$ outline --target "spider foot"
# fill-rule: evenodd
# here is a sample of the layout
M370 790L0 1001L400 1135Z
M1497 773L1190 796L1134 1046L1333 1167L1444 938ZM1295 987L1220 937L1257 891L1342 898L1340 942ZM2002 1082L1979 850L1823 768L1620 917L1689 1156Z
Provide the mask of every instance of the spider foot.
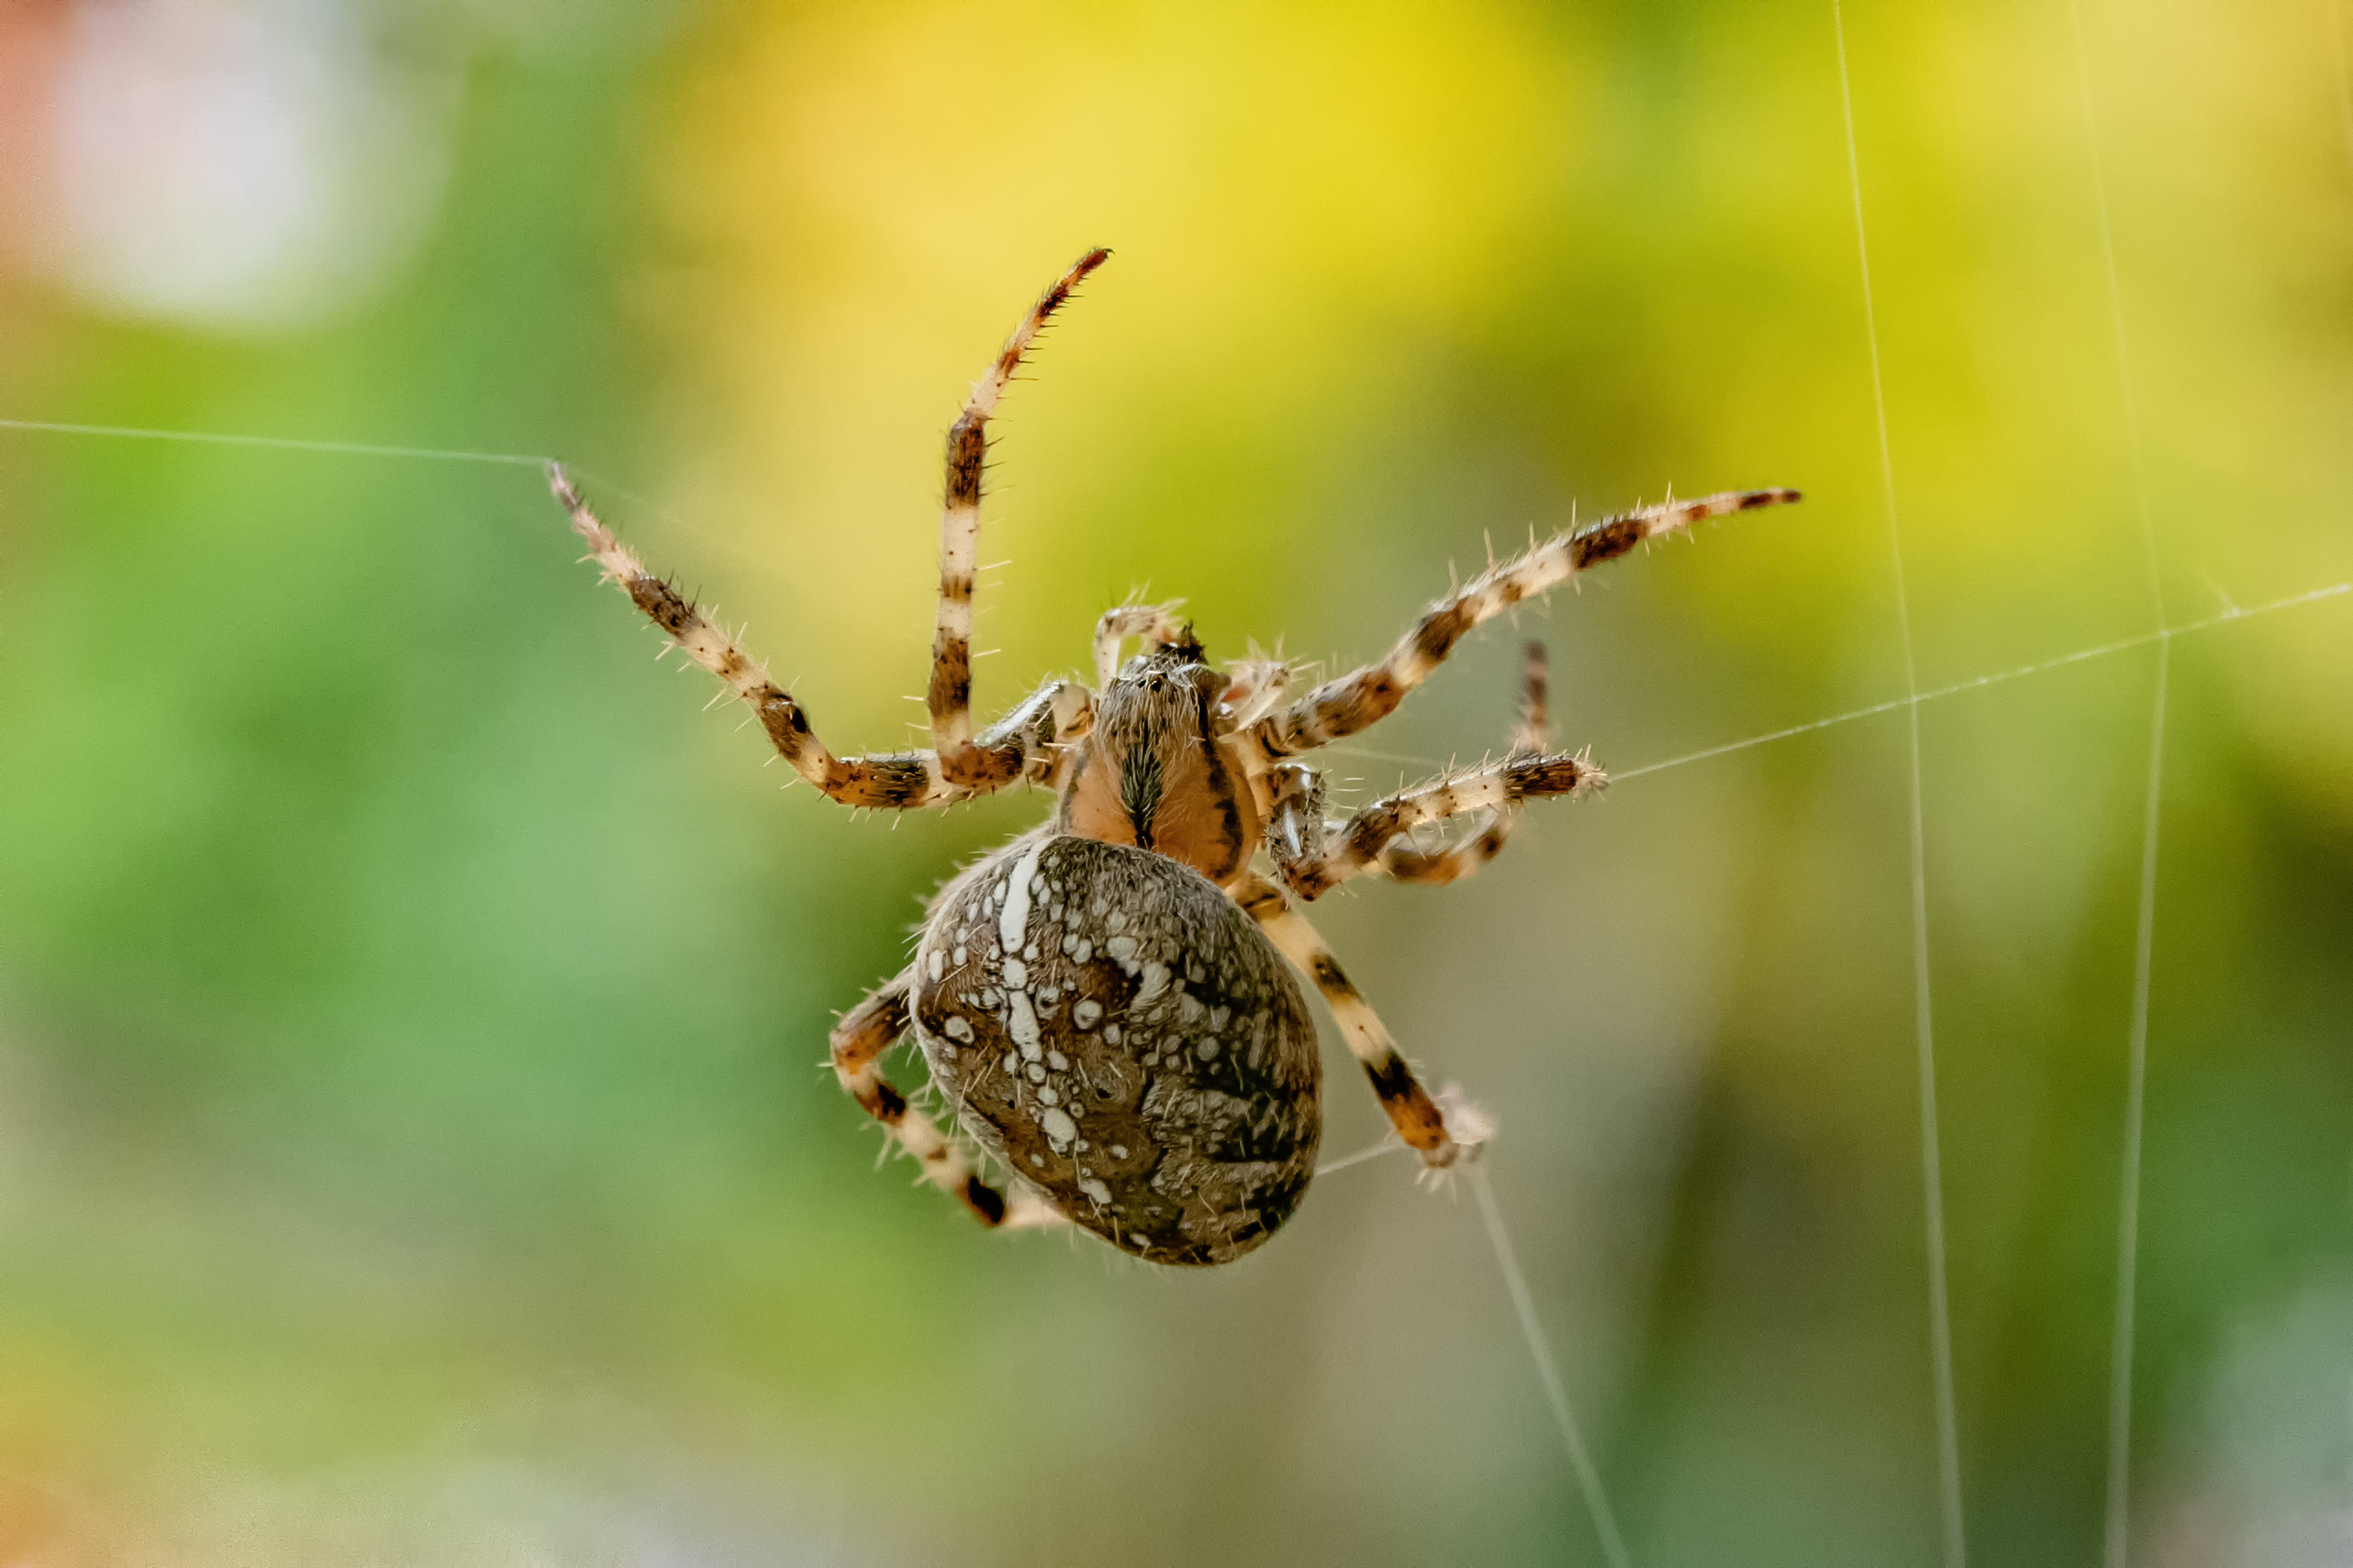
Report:
M1459 1084L1447 1083L1432 1098L1440 1113L1444 1136L1434 1148L1421 1152L1422 1166L1416 1181L1433 1189L1448 1186L1458 1170L1476 1162L1494 1136L1497 1123L1485 1108L1469 1100Z

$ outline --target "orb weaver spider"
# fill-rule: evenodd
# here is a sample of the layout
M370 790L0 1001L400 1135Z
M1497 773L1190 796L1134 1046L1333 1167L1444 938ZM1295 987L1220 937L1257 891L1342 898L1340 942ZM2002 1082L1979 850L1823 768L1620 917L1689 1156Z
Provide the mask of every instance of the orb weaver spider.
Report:
M1524 712L1506 758L1375 802L1341 824L1326 824L1322 776L1299 758L1386 717L1479 624L1645 542L1710 517L1800 499L1791 489L1735 492L1646 506L1559 535L1488 570L1433 605L1383 659L1293 696L1286 662L1255 658L1216 669L1175 604L1120 606L1100 617L1094 636L1096 685L1050 678L1003 718L976 734L970 711L972 611L987 422L1039 331L1110 252L1083 255L1032 307L975 388L947 439L937 616L929 694L930 751L837 757L765 668L601 524L559 466L549 479L595 562L664 634L753 709L778 754L820 793L849 806L901 809L953 803L1026 782L1055 792L1054 817L964 870L931 900L909 965L841 1018L831 1040L841 1085L920 1162L923 1174L992 1228L1076 1222L1130 1255L1169 1265L1224 1263L1262 1244L1293 1213L1312 1176L1321 1125L1317 1035L1286 960L1318 988L1400 1139L1432 1173L1475 1156L1489 1132L1483 1117L1455 1096L1427 1094L1378 1018L1296 906L1362 874L1441 884L1473 872L1500 851L1529 798L1589 795L1606 781L1585 755L1545 752L1543 648L1531 645ZM986 1181L965 1149L880 1074L879 1059L909 1030L962 1129L1013 1173L1003 1189ZM1448 850L1419 849L1411 830L1467 813L1479 830ZM1275 877L1252 868L1263 849Z

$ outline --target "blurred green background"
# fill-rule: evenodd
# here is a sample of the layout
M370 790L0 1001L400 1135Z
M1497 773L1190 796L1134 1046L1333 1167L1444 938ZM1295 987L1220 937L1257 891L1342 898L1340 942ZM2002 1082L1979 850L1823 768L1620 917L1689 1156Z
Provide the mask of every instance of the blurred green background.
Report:
M831 1017L898 966L918 902L958 860L1037 819L1034 795L894 823L796 792L585 567L531 468L0 432L0 1562L21 1565L1596 1562L1599 1551L1474 1208L1381 1160L1329 1177L1266 1251L1214 1274L1149 1273L1085 1240L988 1237L893 1162L820 1065ZM1487 550L1663 492L1794 484L1809 500L1616 566L1520 625L1552 642L1560 735L1621 773L1902 695L1904 684L1827 5L549 6L530 1L38 0L0 21L0 417L566 456L643 551L715 597L843 750L905 745L929 642L939 437L1022 304L1087 244L1118 249L1006 406L984 548L982 706L1082 663L1093 616L1136 586L1188 598L1213 652L1365 658ZM1940 1551L1913 1018L1906 729L1901 708L1539 809L1492 869L1447 891L1364 885L1317 917L1411 1054L1501 1115L1491 1177L1638 1563L1927 1564ZM2134 1562L2342 1563L2353 1551L2353 607L2341 596L2176 639L2156 923L2135 1406ZM1922 707L1927 880L1962 1475L1974 1562L2089 1562L2100 1553L2133 944L2155 649L2145 644ZM2152 613L2068 6L1855 3L1846 35L1921 685L1933 688L2149 632ZM2342 3L2081 5L2165 598L2177 626L2353 579L2353 156ZM1505 735L1517 639L1499 625L1335 767L1355 803ZM1368 1146L1383 1124L1334 1046L1326 1149Z

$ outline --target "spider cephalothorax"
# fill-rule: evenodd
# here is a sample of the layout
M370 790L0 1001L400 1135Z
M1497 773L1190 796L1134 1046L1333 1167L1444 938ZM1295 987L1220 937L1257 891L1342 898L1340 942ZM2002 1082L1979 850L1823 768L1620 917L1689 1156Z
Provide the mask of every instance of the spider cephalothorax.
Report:
M1221 885L1232 879L1256 849L1258 820L1245 766L1220 737L1230 732L1230 713L1220 705L1230 680L1200 662L1199 645L1181 651L1158 651L1133 658L1094 702L1091 731L1076 742L1056 818L1059 829L1086 838L1134 846L1175 859Z
M843 1016L831 1039L842 1085L920 1162L926 1178L957 1195L987 1225L1076 1222L1136 1256L1168 1263L1221 1263L1257 1246L1293 1211L1311 1175L1321 1120L1314 1029L1284 960L1314 982L1402 1140L1433 1171L1474 1153L1487 1129L1478 1116L1432 1099L1331 952L1293 906L1359 874L1439 884L1471 873L1500 850L1528 797L1589 794L1604 778L1582 755L1545 754L1544 650L1529 645L1523 713L1506 758L1376 802L1343 823L1326 824L1321 774L1295 758L1368 728L1393 710L1477 625L1645 541L1708 517L1797 499L1794 490L1736 492L1645 507L1556 537L1489 570L1433 606L1384 659L1290 698L1286 663L1253 657L1219 671L1173 605L1118 606L1097 622L1094 686L1054 678L986 731L971 728L969 644L986 424L1037 332L1109 252L1084 256L1032 309L974 393L949 435L928 751L841 758L826 748L790 694L598 521L560 469L550 480L601 568L666 635L753 708L777 752L824 795L850 806L902 808L963 800L1024 780L1058 792L1053 820L973 864L931 902L909 967ZM910 1031L963 1129L1012 1173L1009 1193L989 1185L960 1146L880 1075L880 1057ZM1415 829L1468 814L1478 829L1447 848L1417 845ZM1252 869L1262 851L1276 879ZM1121 663L1127 638L1143 651Z

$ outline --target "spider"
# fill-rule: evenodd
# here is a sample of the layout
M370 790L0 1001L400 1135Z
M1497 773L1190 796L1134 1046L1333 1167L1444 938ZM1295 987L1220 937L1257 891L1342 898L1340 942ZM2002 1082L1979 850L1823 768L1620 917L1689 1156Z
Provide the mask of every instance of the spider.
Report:
M841 758L818 738L803 707L721 628L601 524L559 466L549 481L599 568L673 641L752 707L778 754L826 796L853 807L906 809L965 800L1023 782L1055 792L1053 818L964 869L931 901L909 966L841 1018L830 1041L839 1084L919 1162L922 1174L992 1228L1076 1222L1130 1255L1166 1264L1221 1264L1260 1246L1296 1209L1313 1173L1321 1122L1317 1035L1286 960L1318 988L1400 1138L1432 1173L1478 1155L1488 1123L1456 1095L1427 1094L1375 1012L1296 906L1362 874L1441 884L1471 873L1500 852L1529 798L1590 795L1606 782L1586 755L1545 752L1544 650L1530 645L1523 710L1505 758L1375 802L1341 824L1326 823L1322 777L1299 757L1364 730L1397 708L1473 627L1651 539L1725 513L1798 500L1791 489L1735 492L1644 507L1558 535L1487 571L1433 605L1384 658L1294 696L1288 663L1256 657L1217 669L1175 603L1115 606L1096 623L1094 685L1052 677L998 722L976 733L970 711L972 606L987 422L1037 335L1110 252L1083 255L1030 309L975 389L947 437L928 751ZM958 1125L1013 1175L993 1186L966 1150L881 1075L880 1058L910 1030ZM1468 814L1478 829L1450 849L1417 848L1413 829Z

